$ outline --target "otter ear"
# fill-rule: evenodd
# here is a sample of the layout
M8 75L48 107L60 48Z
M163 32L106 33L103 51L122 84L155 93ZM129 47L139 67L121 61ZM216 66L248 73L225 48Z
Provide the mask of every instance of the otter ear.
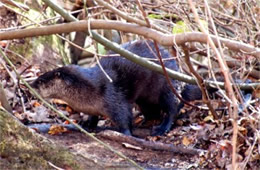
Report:
M58 71L54 73L56 78L63 80L66 85L69 86L73 84L73 78L68 75L67 74L60 71Z
M42 80L39 80L38 83L38 85L42 85L43 84Z
M64 77L64 81L67 86L71 86L73 83L73 79L72 79L69 77Z

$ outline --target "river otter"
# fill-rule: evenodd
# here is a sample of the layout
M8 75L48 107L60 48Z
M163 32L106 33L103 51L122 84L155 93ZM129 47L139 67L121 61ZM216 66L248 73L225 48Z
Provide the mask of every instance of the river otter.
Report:
M100 60L100 64L113 81L111 83L98 66L87 68L74 65L64 66L44 74L34 81L32 85L39 93L43 98L56 98L61 99L68 103L75 110L94 116L102 115L107 116L116 124L121 132L127 135L131 135L132 123L132 112L133 104L136 103L139 107L141 112L147 117L152 114L159 114L162 110L165 114L163 121L160 126L154 128L152 135L161 135L170 130L171 125L175 120L178 114L178 107L179 103L176 97L172 92L164 76L158 73L145 68L130 61L120 56L113 57L104 57ZM144 40L137 41L131 42L122 45L122 47L140 56L152 59L156 59L156 52L153 42ZM175 60L165 60L164 62L166 67L177 71L179 70ZM163 59L173 57L163 47L159 46L160 53ZM173 85L176 89L181 85L178 81L171 79ZM186 95L186 100L192 100L199 96L190 96ZM94 119L96 124L97 120L95 116Z

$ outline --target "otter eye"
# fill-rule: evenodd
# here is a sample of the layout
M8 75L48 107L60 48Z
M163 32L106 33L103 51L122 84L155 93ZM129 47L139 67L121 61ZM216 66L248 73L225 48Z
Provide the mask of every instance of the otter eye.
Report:
M61 73L60 72L56 72L55 75L55 76L60 77Z

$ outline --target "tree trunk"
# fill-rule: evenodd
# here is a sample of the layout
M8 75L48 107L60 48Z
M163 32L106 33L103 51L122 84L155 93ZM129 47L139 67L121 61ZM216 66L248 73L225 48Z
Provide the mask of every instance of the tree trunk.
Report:
M67 148L60 146L46 138L30 130L22 124L15 118L9 113L0 108L0 165L1 169L56 169L57 167L65 169L102 169L111 168L111 164L109 165L99 162L95 162L82 156L77 155L77 156L70 152ZM113 166L113 168L123 168L122 166ZM130 168L129 166L124 168Z

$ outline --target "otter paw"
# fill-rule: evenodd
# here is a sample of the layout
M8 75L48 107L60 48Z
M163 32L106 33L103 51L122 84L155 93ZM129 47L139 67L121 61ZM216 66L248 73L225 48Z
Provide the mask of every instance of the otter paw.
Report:
M153 128L151 134L151 136L158 136L163 135L169 131L164 127L160 126L156 126L154 127Z

